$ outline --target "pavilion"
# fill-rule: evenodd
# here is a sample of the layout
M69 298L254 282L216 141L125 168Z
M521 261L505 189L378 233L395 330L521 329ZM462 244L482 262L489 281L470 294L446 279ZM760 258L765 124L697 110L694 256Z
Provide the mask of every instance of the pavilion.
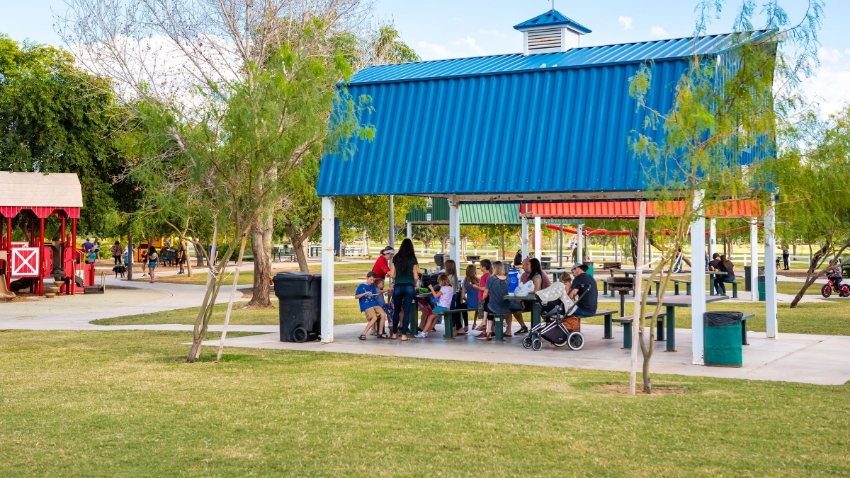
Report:
M651 89L645 103L656 111L668 111L673 106L677 82L688 70L695 54L705 61L716 61L735 46L735 34L586 47L581 47L582 37L591 30L553 10L514 27L523 33L524 53L368 67L354 75L346 89L354 97L370 95L372 109L362 120L377 127L373 142L354 140L356 151L349 159L331 153L323 158L316 192L322 199L322 273L333 277L334 196L408 195L449 199L450 255L457 261L460 223L459 207L463 203L569 202L625 200L636 201L649 199L651 183L645 172L652 166L629 151L628 138L638 130L660 142L664 129L643 130L645 116L629 93L629 80L644 64L653 69ZM333 281L322 282L322 341L333 342ZM691 226L692 262L702 263L705 246L705 219L700 216ZM774 252L772 207L765 214L765 249L768 262ZM703 364L703 327L693 327L693 364ZM747 40L763 42L776 49L779 39L771 32L753 32ZM692 311L693 324L701 324L705 308L704 296L695 295ZM768 144L740 159L742 164L773 156ZM775 302L768 296L768 337L775 337ZM705 276L700 272L692 275L692 290L705 290ZM374 181L373 171L390 172L392 180ZM768 267L767 285L773 288L773 271Z

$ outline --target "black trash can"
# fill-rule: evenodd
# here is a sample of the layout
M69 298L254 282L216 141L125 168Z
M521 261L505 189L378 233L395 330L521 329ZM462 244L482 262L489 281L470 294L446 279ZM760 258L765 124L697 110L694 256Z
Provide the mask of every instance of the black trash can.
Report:
M712 366L742 367L742 326L743 312L705 312L704 317L704 346L705 364Z
M444 266L444 255L442 254L438 254L434 255L434 261L438 270L443 268Z
M285 342L296 342L301 343L312 340L318 340L321 329L321 275L298 273L279 273L273 278L275 294L279 300L280 341Z

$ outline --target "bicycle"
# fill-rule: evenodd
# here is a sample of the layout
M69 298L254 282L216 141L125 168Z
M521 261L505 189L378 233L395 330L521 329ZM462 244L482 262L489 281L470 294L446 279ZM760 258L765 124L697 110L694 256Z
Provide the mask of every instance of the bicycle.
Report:
M833 292L836 292L840 295L838 296L843 298L850 297L850 286L843 284L840 285L840 289L836 287L835 283L832 279L828 279L828 283L822 287L821 293L824 298L829 298Z

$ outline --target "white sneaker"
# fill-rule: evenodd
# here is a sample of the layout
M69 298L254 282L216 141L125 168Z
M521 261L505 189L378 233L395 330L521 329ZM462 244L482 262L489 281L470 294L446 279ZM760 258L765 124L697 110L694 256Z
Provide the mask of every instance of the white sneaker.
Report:
M420 339L427 338L427 333L423 332L419 332L415 337Z

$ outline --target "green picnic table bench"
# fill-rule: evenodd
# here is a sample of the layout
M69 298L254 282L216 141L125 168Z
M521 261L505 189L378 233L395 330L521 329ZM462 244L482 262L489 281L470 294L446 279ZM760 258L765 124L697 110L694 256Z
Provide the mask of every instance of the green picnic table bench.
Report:
M674 295L680 295L680 284L684 284L686 287L686 294L691 296L691 283L690 279L673 278L672 280L674 284Z
M453 321L455 317L460 317L459 313L468 312L476 312L478 309L465 308L467 309L457 309L435 312L435 315L443 316L444 332L444 339L455 339L455 325ZM456 316L452 315L454 314L459 314Z
M623 327L624 331L623 340L623 349L630 349L632 344L633 322L633 317L629 316L630 317L621 317L613 319L613 323L620 323ZM663 325L666 312L661 311L658 316L657 323L657 340L662 341L664 340ZM645 318L651 318L654 314L654 312L650 312L645 315Z

